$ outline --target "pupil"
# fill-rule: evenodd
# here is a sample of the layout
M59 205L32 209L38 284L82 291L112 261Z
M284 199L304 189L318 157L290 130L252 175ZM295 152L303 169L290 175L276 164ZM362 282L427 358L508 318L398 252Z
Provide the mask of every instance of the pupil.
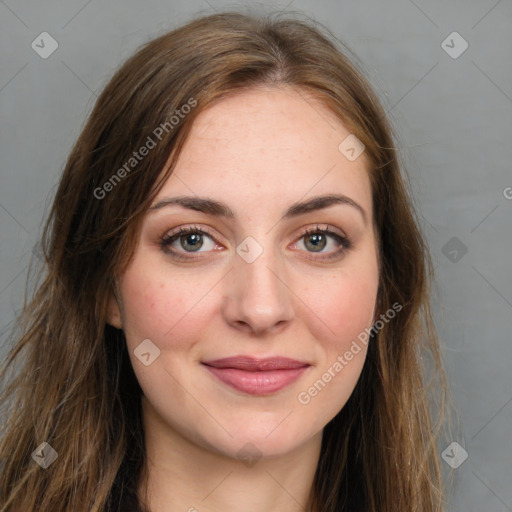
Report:
M189 234L182 237L182 245L184 249L187 249L187 245L194 251L198 250L202 246L202 242L201 238L199 234ZM183 244L183 240L185 240L185 244Z
M321 250L325 247L326 241L325 236L321 234L313 234L308 237L308 241L306 244L307 246L309 241L313 241L312 250L316 252Z

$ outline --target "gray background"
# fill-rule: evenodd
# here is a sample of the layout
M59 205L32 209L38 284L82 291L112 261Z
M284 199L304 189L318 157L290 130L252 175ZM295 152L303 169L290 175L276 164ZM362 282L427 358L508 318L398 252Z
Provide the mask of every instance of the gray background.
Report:
M458 442L470 455L455 471L455 485L448 509L452 511L512 511L512 379L511 374L512 254L512 140L512 2L508 0L457 1L395 0L334 1L290 0L274 3L252 3L252 10L299 10L325 24L359 56L392 118L410 177L415 201L420 209L436 268L438 291L433 301L452 393L461 417L461 429L450 439L442 440L440 451L452 441ZM90 0L46 1L0 0L1 73L0 78L1 145L0 234L0 327L3 343L0 356L7 352L6 334L22 304L24 286L30 256L67 155L96 98L115 68L142 43L190 19L193 15L246 6L248 2L149 0L108 1ZM44 60L31 47L31 42L46 30L60 45L51 56ZM465 52L453 59L441 44L455 30L470 44ZM458 53L462 47L460 41L449 37L444 47Z

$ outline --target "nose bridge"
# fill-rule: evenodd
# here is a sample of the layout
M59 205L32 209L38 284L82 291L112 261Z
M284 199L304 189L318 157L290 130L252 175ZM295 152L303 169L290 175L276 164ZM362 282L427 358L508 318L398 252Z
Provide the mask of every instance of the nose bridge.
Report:
M228 322L259 332L269 330L290 320L293 316L293 302L286 284L283 261L270 245L264 246L251 237L247 237L237 248L226 296L225 313Z

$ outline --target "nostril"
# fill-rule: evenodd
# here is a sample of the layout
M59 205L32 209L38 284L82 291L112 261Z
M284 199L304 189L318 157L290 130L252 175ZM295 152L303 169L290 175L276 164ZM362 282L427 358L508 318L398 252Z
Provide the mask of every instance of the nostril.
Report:
M250 326L248 322L240 320L238 320L234 322L235 324L236 325L246 330L250 330Z

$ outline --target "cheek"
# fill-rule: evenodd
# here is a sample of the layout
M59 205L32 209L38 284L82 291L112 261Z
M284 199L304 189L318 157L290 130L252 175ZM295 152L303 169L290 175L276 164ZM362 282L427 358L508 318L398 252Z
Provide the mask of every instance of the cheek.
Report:
M365 328L369 328L372 324L377 295L378 283L378 276L376 272L366 268L366 273L346 273L333 279L333 283L325 283L324 287L317 288L313 298L315 311L321 312L321 318L327 328L328 334L325 338L328 351L336 350L338 351L345 350L351 343Z
M140 272L140 268L147 269L151 265L139 265L135 263L124 275L122 280L123 310L123 323L129 345L135 346L144 339L149 338L162 349L172 340L173 349L178 350L186 345L192 332L201 328L201 316L207 316L201 313L208 303L207 292L213 287L203 279L194 279L194 286L191 285L189 276L184 276L182 280L179 274L173 274L172 280L166 277L165 272L149 271Z
M349 333L353 336L360 330L371 325L373 319L373 315L376 298L376 285L368 282L361 282L361 279L352 279L348 280L342 288L333 299L329 305L330 309L329 314L333 319L334 326L333 330L338 333Z
M314 373L297 396L298 402L305 406L305 412L319 430L343 408L355 388L364 364L367 352L368 332L373 323L373 318L378 286L378 273L372 271L371 266L366 268L366 273L347 273L336 277L335 283L316 292L315 312L321 312L321 322L317 321L320 315L311 316L311 325L317 325L316 332L318 365Z

